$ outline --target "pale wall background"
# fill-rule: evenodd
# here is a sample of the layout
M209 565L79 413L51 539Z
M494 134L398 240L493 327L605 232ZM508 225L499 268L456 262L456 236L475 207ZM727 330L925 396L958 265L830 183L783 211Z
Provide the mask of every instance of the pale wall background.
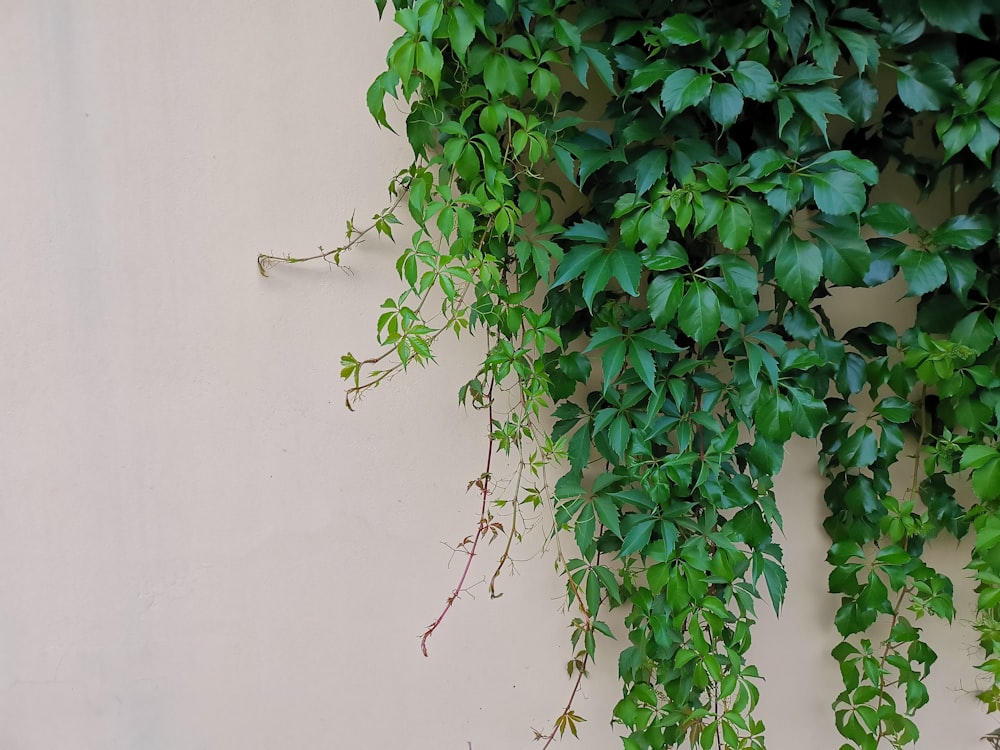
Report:
M522 548L517 577L504 579L502 599L463 599L431 643L431 659L420 657L417 637L441 606L459 569L448 548L474 528L478 505L464 484L482 471L485 420L456 409L455 391L476 361L480 345L443 344L440 368L413 372L368 398L358 414L345 411L337 371L341 352L370 352L378 303L394 289L393 248L374 241L352 260L353 276L320 265L256 274L257 251L301 251L338 242L351 211L364 219L383 204L385 183L407 158L405 142L375 128L364 110L364 93L393 35L366 0L0 0L0 258L0 717L0 750L304 750L314 748L531 749L531 726L546 730L567 697L568 633L550 557L537 557L537 539ZM763 711L774 750L838 747L828 708L840 684L832 661L834 600L825 591L820 489L809 444L793 449L780 485L794 570L786 613L778 624L764 614L756 652L767 678ZM931 629L940 655L921 748L980 748L979 735L996 725L974 703L973 634L962 624ZM589 719L573 749L606 750L619 746L607 721L617 693L614 646L606 647L576 708ZM940 557L957 569L963 556L945 545ZM489 554L474 568L473 581L490 574ZM862 303L894 309L894 299L866 297ZM969 617L967 586L960 619Z

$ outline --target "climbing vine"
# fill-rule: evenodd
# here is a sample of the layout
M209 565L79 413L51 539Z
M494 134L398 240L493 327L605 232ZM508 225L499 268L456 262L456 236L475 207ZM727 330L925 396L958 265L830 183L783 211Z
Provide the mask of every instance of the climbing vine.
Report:
M391 205L365 230L348 223L346 246L318 255L335 262L367 234L412 231L396 263L402 290L387 299L377 325L378 355L342 358L349 404L401 370L433 361L433 342L445 332L476 331L488 351L459 397L490 415L490 449L514 455L520 468L504 526L489 507L490 469L476 481L484 506L471 548L488 535L515 539L522 506L551 507L555 534L570 533L577 549L560 552L576 652L568 667L577 685L598 652L617 653L623 697L614 710L626 750L672 747L765 748L764 725L755 717L760 674L747 657L760 600L780 610L786 587L774 482L792 436L816 439L825 477L831 591L842 598L835 620L842 688L831 692L834 722L848 748L902 747L918 739L914 714L929 700L925 682L936 657L918 625L922 616L953 618L952 581L924 560L925 543L940 535L975 537L968 569L977 583L985 705L1000 708L1000 313L998 221L1000 114L1000 1L977 0L392 0L400 33L368 95L368 108L382 127L404 127L415 157L390 185ZM917 299L917 319L904 331L878 321L839 331L822 306L842 286ZM941 193L953 209L941 224L922 225L916 200ZM572 697L545 740L578 730ZM605 614L620 607L625 627L615 642ZM895 173L914 187L890 192L882 186ZM301 259L260 256L262 273L279 261Z

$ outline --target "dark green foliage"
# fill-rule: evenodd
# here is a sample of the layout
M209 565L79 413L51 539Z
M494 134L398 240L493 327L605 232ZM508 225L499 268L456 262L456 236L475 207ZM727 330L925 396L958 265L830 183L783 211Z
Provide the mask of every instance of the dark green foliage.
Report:
M398 263L405 290L385 303L378 339L398 362L343 360L355 394L407 364L432 359L431 343L444 330L482 329L490 348L481 370L462 391L462 400L482 406L496 387L514 394L515 407L493 423L496 445L519 454L539 486L528 495L554 503L557 526L572 531L580 554L564 561L579 653L569 668L581 672L596 653L604 610L622 606L627 632L618 649L623 698L614 711L627 750L693 745L705 748L764 748L763 724L754 718L759 674L746 658L756 606L763 597L780 610L786 586L773 481L791 437L818 438L827 488L830 590L842 598L834 623L844 640L832 650L844 677L832 717L848 748L903 746L919 736L911 715L929 699L923 682L936 658L915 624L922 615L953 618L952 583L921 560L926 542L940 534L977 534L970 568L978 583L984 674L1000 680L1000 448L1000 333L997 225L1000 125L999 2L987 0L395 0L395 20L403 31L367 98L374 117L387 127L386 96L410 103L405 127L416 160L396 181L417 228ZM850 331L834 330L821 304L836 287L877 287L899 276L920 307L916 325L900 332L879 321ZM939 226L921 226L918 207L870 198L887 171L910 176L921 194L961 189L967 205ZM542 465L560 460L567 473L547 493ZM913 480L907 487L893 482L889 470L904 461ZM568 708L555 727L575 733L579 718ZM981 696L991 709L1000 705L1000 681ZM953 488L970 479L974 499L959 501ZM887 637L878 643L865 634L880 620ZM540 426L554 413L554 433Z

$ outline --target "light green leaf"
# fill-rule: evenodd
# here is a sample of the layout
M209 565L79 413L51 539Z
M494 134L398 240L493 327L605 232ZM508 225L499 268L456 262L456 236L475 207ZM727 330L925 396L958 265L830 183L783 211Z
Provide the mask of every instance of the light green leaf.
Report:
M963 451L959 467L963 470L980 468L1000 457L1000 453L995 447L981 444L976 444L968 447Z
M450 9L449 14L448 35L453 49L460 58L464 58L468 49L475 37L476 31L475 23L468 11L461 4Z

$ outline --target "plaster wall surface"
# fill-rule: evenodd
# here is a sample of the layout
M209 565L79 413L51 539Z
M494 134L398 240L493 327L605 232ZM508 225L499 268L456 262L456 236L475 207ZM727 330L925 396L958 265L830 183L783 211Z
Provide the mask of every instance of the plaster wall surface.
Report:
M546 731L567 697L568 630L551 556L538 555L539 538L522 547L517 576L502 579L504 597L491 601L481 584L461 600L421 657L417 640L455 583L460 559L448 549L474 529L479 509L465 485L483 470L486 425L483 415L457 409L455 393L480 356L480 343L443 341L439 367L413 372L368 397L356 414L343 408L338 357L371 351L378 306L395 288L394 248L374 239L350 259L351 273L316 265L256 273L256 252L301 252L339 242L352 211L365 219L383 205L387 181L407 160L406 142L372 124L363 99L394 33L365 0L0 0L0 207L0 343L0 750L309 750L323 748L510 750L533 748L531 727ZM834 599L826 591L821 491L811 445L794 444L778 486L788 528L787 555L794 568L786 611L777 623L762 607L756 655L766 678L762 709L774 750L838 747L829 710L840 680L832 660ZM942 546L935 554L959 576L961 613L954 628L927 624L941 658L932 677L934 704L923 712L924 748L974 749L994 723L975 705L969 587L959 572L964 551ZM607 720L617 696L616 647L603 649L576 709L589 720L568 748L609 750L619 745ZM869 297L844 304L844 316L866 304L899 314L894 297ZM472 573L478 581L492 572L489 548Z

